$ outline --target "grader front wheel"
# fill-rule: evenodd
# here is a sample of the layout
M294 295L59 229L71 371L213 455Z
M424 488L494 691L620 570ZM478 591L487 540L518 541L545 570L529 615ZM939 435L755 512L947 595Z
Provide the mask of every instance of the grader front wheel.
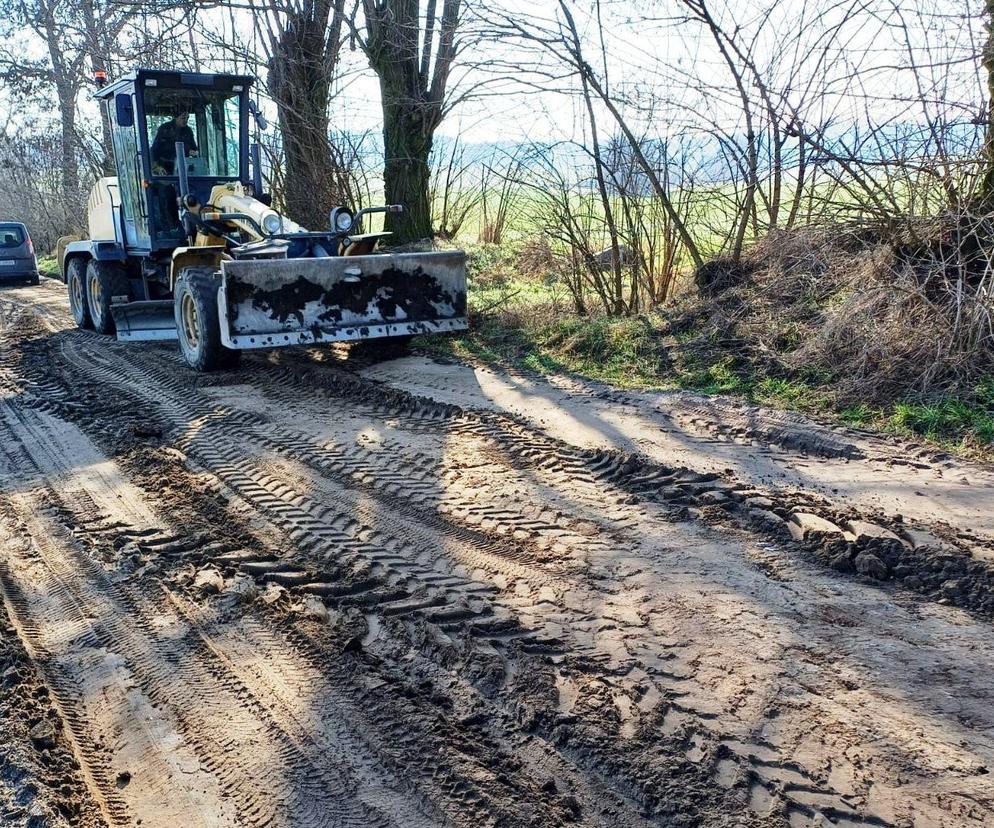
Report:
M174 312L180 350L187 364L196 371L208 372L237 366L240 356L240 351L228 349L221 344L217 302L218 276L212 267L189 267L182 270L174 288Z

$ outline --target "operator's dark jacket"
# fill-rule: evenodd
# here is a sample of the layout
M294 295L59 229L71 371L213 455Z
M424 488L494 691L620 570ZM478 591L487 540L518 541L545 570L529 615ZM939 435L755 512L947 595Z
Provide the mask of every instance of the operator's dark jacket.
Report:
M169 174L174 171L176 156L175 142L180 141L184 143L186 154L198 151L192 130L189 126L179 127L173 119L162 124L157 131L151 149L153 162L162 165Z

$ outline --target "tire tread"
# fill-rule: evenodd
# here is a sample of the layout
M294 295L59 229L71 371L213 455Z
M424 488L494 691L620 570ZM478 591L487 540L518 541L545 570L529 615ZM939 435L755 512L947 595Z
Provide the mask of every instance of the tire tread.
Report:
M86 285L88 289L90 278L95 278L99 281L103 307L99 314L94 312L94 308L89 306L90 296L90 290L86 290L85 295L94 329L99 333L107 335L115 333L116 328L111 311L112 297L129 294L130 288L126 274L122 266L114 262L106 262L91 260L87 267L87 280Z
M174 310L181 351L188 365L199 373L235 368L240 360L241 352L223 347L220 338L220 326L217 303L218 280L215 269L209 267L187 267L181 271L174 290ZM204 321L200 347L195 353L185 346L182 324L181 298L186 291L194 297L199 318Z

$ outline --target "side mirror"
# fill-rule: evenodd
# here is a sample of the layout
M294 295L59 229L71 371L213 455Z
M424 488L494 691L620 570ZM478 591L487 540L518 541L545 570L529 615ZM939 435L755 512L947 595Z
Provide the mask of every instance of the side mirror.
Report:
M134 114L132 98L129 94L117 94L115 97L115 110L117 125L123 127L130 127L134 125Z
M250 100L248 102L248 107L250 112L253 116L258 126L261 131L266 131L269 125L268 121L263 114L255 101Z

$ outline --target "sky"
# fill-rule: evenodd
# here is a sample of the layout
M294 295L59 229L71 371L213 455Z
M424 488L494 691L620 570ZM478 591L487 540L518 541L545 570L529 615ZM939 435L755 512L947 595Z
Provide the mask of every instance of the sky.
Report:
M979 0L775 0L715 0L711 4L720 25L737 32L737 39L781 95L813 122L833 118L841 124L857 124L864 120L923 120L957 105L960 117L978 113L981 103L975 57L983 37ZM684 6L676 0L578 0L572 2L587 58L622 102L623 112L641 132L663 139L695 131L744 129L736 88L706 28L681 16ZM551 84L541 73L554 69L554 61L533 45L491 43L467 49L465 55L473 68L462 73L462 84L495 83L490 94L461 103L441 125L438 135L470 144L568 141L585 137L587 117L573 82ZM379 132L381 121L378 84L360 51L344 50L331 111L332 126L352 133ZM528 31L556 30L557 3L549 0L495 0L482 8L527 22ZM230 39L232 26L249 49L255 47L249 10L200 10L197 31L220 33ZM20 32L17 45L29 54L44 55L44 48L30 32ZM602 132L613 132L610 116L600 107L596 109ZM0 127L9 113L0 85ZM90 118L95 104L81 98L79 107ZM608 35L602 42L597 24L597 10ZM923 108L907 103L916 98L932 102ZM912 60L922 68L916 74L906 70ZM817 94L803 92L809 84Z

